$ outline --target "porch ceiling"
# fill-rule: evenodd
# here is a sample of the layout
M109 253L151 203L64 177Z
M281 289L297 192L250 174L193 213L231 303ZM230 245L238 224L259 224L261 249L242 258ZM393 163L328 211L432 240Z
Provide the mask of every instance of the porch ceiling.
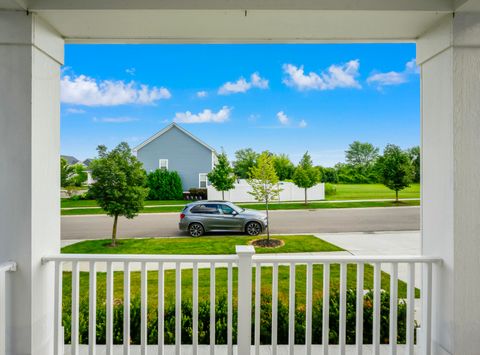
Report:
M0 0L0 8L27 9L37 13L56 28L68 43L187 43L191 42L212 43L283 43L360 41L358 42L414 41L435 23L457 9L479 0L293 0L162 0L149 0L123 1L117 0Z

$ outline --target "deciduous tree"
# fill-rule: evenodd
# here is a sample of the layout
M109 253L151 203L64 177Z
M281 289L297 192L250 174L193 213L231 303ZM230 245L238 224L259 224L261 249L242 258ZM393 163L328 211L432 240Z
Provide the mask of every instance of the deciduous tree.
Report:
M258 157L256 166L252 167L250 170L250 178L247 180L253 190L249 192L257 201L265 203L267 218L267 240L270 241L270 235L269 228L270 230L269 215L269 204L270 202L279 198L279 194L281 190L278 186L279 180L274 168L273 157L268 152L264 152Z
M247 149L242 149L235 152L235 160L233 164L234 166L234 172L236 176L242 179L249 179L250 169L256 165L257 159L259 155L254 150L250 148L245 148Z
M411 161L409 156L406 152L402 151L400 147L392 144L389 144L385 147L383 156L379 157L377 164L380 177L384 185L395 192L396 196L396 202L398 202L398 192L409 186L412 180L413 172Z
M133 219L143 207L145 198L148 193L148 188L144 188L146 181L146 174L141 162L136 157L132 155L129 145L123 141L115 148L108 153L106 146L100 145L97 149L99 157L91 162L92 176L95 181L91 186L90 191L100 207L110 216L114 218L112 233L112 246L116 246L117 226L119 216L123 216L129 219Z
M230 164L227 156L225 152L223 152L218 156L218 160L211 172L208 175L208 180L217 190L222 192L222 198L224 201L224 192L233 189L236 178L233 169Z
M284 181L287 180L292 179L295 170L295 166L294 165L286 154L278 154L280 155L275 155L273 161L276 173L280 181Z
M293 176L293 180L296 186L304 188L305 204L308 204L307 190L312 187L316 185L320 180L320 173L318 169L314 167L310 156L307 151L303 156L297 167Z

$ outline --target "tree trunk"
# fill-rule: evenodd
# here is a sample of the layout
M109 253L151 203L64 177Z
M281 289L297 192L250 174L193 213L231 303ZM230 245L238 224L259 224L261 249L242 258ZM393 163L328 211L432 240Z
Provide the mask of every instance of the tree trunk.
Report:
M305 205L309 204L308 203L307 194L307 188L304 188L305 198Z
M225 200L224 195L224 191L222 191L222 200L224 201Z
M398 194L398 190L394 191L396 192L396 202L399 202Z
M268 199L266 199L266 207L267 223L267 239L269 242L270 238L270 234L269 227L270 229L269 216Z
M112 241L111 246L114 247L116 246L116 241L117 229L118 215L115 215L114 217L114 221L112 233Z

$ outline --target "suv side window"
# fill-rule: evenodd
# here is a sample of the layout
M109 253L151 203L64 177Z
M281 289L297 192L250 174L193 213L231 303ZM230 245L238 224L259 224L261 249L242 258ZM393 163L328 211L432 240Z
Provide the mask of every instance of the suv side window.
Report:
M190 210L192 213L211 214L217 214L219 213L218 209L218 205L214 204L200 204L195 206Z
M224 215L232 215L234 211L234 209L233 208L229 206L224 204L219 204L220 208Z

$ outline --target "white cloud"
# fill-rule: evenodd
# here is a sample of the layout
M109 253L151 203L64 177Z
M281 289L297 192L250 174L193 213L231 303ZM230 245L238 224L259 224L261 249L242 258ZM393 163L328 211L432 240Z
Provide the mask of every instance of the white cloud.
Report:
M168 99L172 96L169 90L163 87L149 87L148 85L138 84L133 81L129 82L108 80L98 81L85 75L75 76L64 75L61 80L61 101L64 103L89 106L111 106L129 104L139 104L143 105L152 104L161 99Z
M250 81L247 81L244 77L239 78L236 82L227 82L220 87L217 93L221 95L226 95L238 93L244 93L251 89L251 88L268 89L269 81L261 76L256 72L250 75Z
M199 98L203 98L208 96L208 93L205 91L198 91L196 94L197 97Z
M390 86L399 85L405 83L409 81L411 75L419 74L420 70L416 63L415 58L406 63L404 70L400 72L394 71L387 72L373 73L367 78L367 83L376 87L380 90L386 86Z
M72 114L82 114L86 112L86 111L81 109L75 108L67 108L66 111L67 113Z
M126 117L108 117L100 118L94 117L93 120L94 122L113 123L126 123L131 122L138 121L138 118Z
M287 115L282 111L281 111L276 114L277 118L281 125L287 125L291 122L290 121Z
M197 114L193 114L189 111L184 112L180 113L176 113L175 117L173 121L180 123L222 123L228 121L232 108L224 106L216 113L209 109L205 109L201 112Z
M302 119L299 123L299 128L303 128L307 127L307 123L306 121Z
M133 76L136 74L136 68L132 67L133 68L129 68L125 70L126 73Z
M356 79L359 74L358 70L360 65L359 60L353 60L341 65L331 65L328 70L320 73L312 72L305 74L303 66L298 67L292 64L283 64L283 70L286 75L282 83L301 91L308 90L332 90L338 88L361 88L360 84Z

